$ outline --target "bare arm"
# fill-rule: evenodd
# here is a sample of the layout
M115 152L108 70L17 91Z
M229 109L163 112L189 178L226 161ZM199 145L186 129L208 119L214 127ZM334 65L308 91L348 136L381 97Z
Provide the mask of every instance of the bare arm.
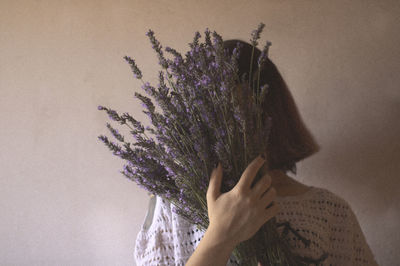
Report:
M214 236L218 235L208 228L199 244L185 266L198 266L202 265L213 266L222 265L220 266L225 266L231 254L235 247L234 243L226 243L220 240Z

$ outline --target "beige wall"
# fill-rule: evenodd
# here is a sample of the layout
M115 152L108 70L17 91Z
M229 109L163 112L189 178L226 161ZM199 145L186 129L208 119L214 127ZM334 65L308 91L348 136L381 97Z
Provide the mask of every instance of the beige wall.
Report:
M152 28L164 47L169 45L185 53L196 29L203 33L207 26L227 38L248 39L252 30L261 22L267 24L261 40L271 40L270 57L278 66L290 87L304 120L323 148L319 153L299 164L297 178L307 184L327 188L346 199L355 211L368 241L380 265L395 265L399 262L400 220L399 204L400 136L399 18L400 10L398 1L359 0L313 1L300 0L272 1L135 1L131 0L37 1L0 0L0 115L1 119L0 202L0 265L134 265L133 254L135 238L146 214L149 195L119 173L124 162L111 154L96 137L101 134L109 134L104 124L110 121L104 112L97 111L97 105L101 104L143 119L139 102L132 97L135 90L140 91L140 83L132 77L131 70L122 57L128 55L136 59L147 81L154 82L158 69L157 60L145 33Z

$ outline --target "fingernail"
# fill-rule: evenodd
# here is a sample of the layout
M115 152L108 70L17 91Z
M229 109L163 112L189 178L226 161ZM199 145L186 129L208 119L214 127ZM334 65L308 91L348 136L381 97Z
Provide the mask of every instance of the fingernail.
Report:
M266 160L266 157L264 153L263 152L260 156L265 160Z
M218 166L219 162L218 161L214 163L214 168L215 170Z

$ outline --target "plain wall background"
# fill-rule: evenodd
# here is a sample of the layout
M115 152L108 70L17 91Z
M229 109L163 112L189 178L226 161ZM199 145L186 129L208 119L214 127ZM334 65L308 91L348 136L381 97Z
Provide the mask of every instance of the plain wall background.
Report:
M32 1L0 0L0 115L1 119L0 254L0 265L134 265L133 254L136 236L144 220L149 199L148 194L121 174L123 161L114 156L97 138L101 133L110 136L105 124L111 122L104 111L97 111L98 104L130 114L146 122L139 101L133 98L134 91L143 91L122 56L127 55L135 59L143 72L145 80L155 84L159 65L146 33L151 28L163 46L170 46L183 53L187 51L196 30L203 35L206 27L217 31L224 39L237 38L248 40L251 32L261 21L266 24L260 43L271 40L270 57L277 65L290 88L304 120L322 148L320 152L298 164L297 180L309 185L326 188L347 200L355 211L367 239L380 265L396 265L400 259L399 163L400 153L400 79L399 24L400 5L398 1L355 0L217 1L195 1L61 0L57 1L41 0Z

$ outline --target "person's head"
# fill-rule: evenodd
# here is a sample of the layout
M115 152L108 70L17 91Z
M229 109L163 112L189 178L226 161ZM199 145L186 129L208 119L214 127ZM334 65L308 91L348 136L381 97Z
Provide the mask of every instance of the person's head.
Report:
M296 175L296 162L300 161L312 155L321 149L303 122L293 98L286 84L274 63L267 57L265 64L261 69L260 78L260 87L266 83L269 85L267 93L263 103L263 109L272 119L272 126L268 141L268 146L267 150L270 170L278 169L285 172L290 171ZM224 49L228 49L231 55L238 41L244 44L240 50L240 55L238 60L239 74L240 78L245 73L249 76L251 56L253 46L245 41L234 39L224 41ZM256 46L254 50L252 71L253 75L253 80L257 78L258 65L257 60L261 52Z

